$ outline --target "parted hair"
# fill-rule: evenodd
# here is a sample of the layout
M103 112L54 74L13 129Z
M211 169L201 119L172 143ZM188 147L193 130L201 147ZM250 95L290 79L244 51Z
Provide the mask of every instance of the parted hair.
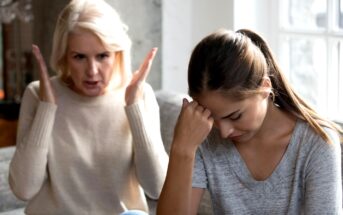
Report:
M56 71L67 84L71 81L66 58L68 42L68 38L70 34L79 30L84 30L89 31L98 37L103 45L108 51L115 52L116 62L115 71L120 74L122 84L128 81L131 76L131 59L130 57L131 41L127 33L127 26L122 21L115 9L103 0L71 0L60 13L54 31L51 57L50 62L52 69Z
M241 29L236 32L224 29L220 29L206 37L197 44L192 53L188 68L188 78L189 92L190 96L195 97L206 91L217 91L231 98L239 100L246 98L250 95L260 93L262 81L265 77L269 77L272 86L271 97L276 105L280 108L307 122L326 142L332 142L327 134L322 127L328 127L342 134L342 128L333 122L323 117L314 110L293 88L278 65L270 49L264 39L256 33L247 29Z

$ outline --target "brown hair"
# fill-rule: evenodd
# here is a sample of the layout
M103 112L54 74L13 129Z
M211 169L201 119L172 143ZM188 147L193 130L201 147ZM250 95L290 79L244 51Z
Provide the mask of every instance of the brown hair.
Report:
M268 77L272 82L274 103L284 110L307 122L323 139L329 142L331 141L327 133L324 131L323 126L336 130L338 132L343 133L342 128L333 122L328 120L321 116L295 92L278 65L269 47L262 37L250 30L242 29L235 32L223 29L221 29L206 37L196 46L192 53L188 69L188 78L189 92L190 96L194 97L207 90L216 90L220 92L224 95L229 95L238 99L242 99L251 94L255 94L260 92L260 86L264 77Z

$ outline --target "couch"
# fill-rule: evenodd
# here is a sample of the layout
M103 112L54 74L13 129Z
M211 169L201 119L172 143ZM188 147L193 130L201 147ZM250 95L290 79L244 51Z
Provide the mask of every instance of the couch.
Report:
M171 143L173 135L174 128L178 115L180 111L180 107L182 103L182 99L185 95L170 92L162 91L157 91L156 96L160 107L161 129L162 138L167 152L169 153ZM0 215L20 215L24 214L25 202L19 200L14 196L9 188L8 181L8 173L9 163L12 156L15 150L15 147L6 147L4 148L0 148ZM203 215L212 214L211 203L209 198L209 194L206 192L199 209L199 215ZM156 206L156 202L152 201L148 201L150 206L153 212Z

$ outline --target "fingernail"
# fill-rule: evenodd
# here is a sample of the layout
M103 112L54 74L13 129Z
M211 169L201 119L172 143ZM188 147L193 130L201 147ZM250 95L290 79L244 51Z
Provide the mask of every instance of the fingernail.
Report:
M32 50L33 52L37 52L38 48L38 46L34 44L32 44Z
M189 101L185 98L183 98L183 106L185 106L188 102Z

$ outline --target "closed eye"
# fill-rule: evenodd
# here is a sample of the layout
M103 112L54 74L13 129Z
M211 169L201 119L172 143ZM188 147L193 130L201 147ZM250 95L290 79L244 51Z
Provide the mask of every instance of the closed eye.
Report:
M236 121L240 119L242 115L241 113L237 114L235 116L231 116L230 118L232 121Z
M229 119L233 121L235 121L241 118L242 114L243 113L238 112L240 111L239 110L235 111L230 114L226 116L222 117L222 119Z

